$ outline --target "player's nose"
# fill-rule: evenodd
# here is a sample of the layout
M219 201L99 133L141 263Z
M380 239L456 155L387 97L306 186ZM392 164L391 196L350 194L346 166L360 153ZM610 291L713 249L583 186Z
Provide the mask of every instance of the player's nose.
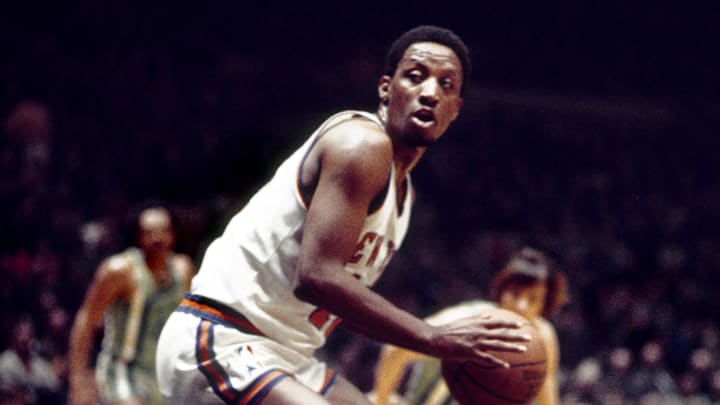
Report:
M438 99L439 84L434 80L425 80L421 86L420 96L420 100L423 105L427 105L433 107L438 103Z

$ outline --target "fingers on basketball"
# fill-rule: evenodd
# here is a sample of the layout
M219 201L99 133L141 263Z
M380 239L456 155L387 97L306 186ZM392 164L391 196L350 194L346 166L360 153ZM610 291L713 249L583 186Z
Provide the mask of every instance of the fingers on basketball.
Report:
M547 370L547 356L544 344L536 327L525 320L523 325L518 331L530 336L531 340L525 343L526 351L502 351L497 348L511 343L491 339L487 341L494 348L485 350L473 361L442 361L443 375L450 391L454 398L463 405L476 404L494 405L525 404L530 402L536 397L544 382ZM497 309L492 316L523 322L523 317L507 310Z

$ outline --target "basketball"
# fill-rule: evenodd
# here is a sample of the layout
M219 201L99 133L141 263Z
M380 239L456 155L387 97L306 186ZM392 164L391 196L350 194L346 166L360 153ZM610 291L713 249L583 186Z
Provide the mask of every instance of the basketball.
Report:
M545 347L540 337L538 329L525 318L514 312L498 308L487 310L491 317L523 322L524 324L518 331L528 334L532 337L531 341L526 343L527 351L522 353L516 352L509 352L487 351L492 355L506 361L511 367L506 368L482 359L476 361L456 362L442 361L442 373L449 390L455 399L463 405L489 405L526 404L531 402L539 392L545 379L547 363Z

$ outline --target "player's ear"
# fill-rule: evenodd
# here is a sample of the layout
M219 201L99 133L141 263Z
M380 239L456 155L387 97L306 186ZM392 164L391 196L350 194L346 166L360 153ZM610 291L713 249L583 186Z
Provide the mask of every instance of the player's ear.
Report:
M378 96L380 101L385 105L387 105L389 101L389 93L391 77L387 75L383 75L379 80L378 87Z

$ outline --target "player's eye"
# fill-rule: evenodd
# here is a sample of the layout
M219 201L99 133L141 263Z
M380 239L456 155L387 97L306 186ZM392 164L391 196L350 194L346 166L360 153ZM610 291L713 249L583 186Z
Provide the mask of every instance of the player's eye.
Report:
M411 81L412 82L416 84L421 83L424 78L424 74L419 70L415 69L407 72L406 77L410 79Z
M454 88L455 86L454 82L450 79L440 79L440 85L443 89L450 90Z

